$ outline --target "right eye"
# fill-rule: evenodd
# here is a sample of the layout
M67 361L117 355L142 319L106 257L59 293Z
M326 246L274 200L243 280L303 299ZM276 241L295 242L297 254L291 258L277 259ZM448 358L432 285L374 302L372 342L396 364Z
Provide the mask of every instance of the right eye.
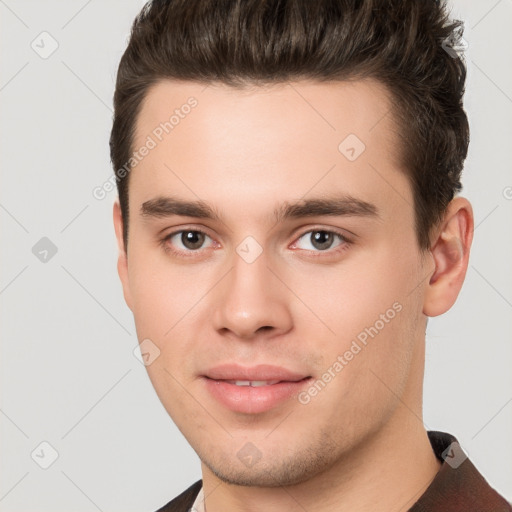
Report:
M197 253L202 247L206 239L213 241L205 232L197 229L184 229L167 234L162 241L164 248L179 256L183 256L187 257L193 255L190 253Z

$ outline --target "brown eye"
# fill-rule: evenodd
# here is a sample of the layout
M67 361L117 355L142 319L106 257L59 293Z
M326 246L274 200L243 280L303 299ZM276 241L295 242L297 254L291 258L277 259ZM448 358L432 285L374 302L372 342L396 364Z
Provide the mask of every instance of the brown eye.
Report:
M203 245L205 238L205 234L201 232L197 231L183 231L181 234L181 242L183 246L189 249L194 250L199 248Z
M316 248L320 250L330 249L334 239L334 234L326 231L316 231L311 233L310 238L312 245Z
M313 230L303 234L298 240L304 240L303 244L297 243L297 246L301 249L318 252L318 251L323 252L348 242L341 234L332 231L324 230ZM339 243L336 243L336 239L338 239Z
M185 255L192 252L199 252L200 249L204 248L206 240L209 239L211 246L212 239L205 233L199 230L192 230L182 230L174 232L165 237L163 242L167 248L171 249L174 253Z

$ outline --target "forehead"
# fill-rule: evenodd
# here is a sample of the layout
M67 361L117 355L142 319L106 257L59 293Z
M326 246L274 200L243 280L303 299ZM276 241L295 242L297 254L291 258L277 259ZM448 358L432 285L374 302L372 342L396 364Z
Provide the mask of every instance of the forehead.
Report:
M368 200L397 202L397 195L410 196L409 184L399 165L399 146L387 88L372 80L321 83L308 81L292 82L261 87L256 86L240 89L224 85L164 80L150 88L143 103L137 120L133 149L152 146L130 174L130 197L136 193L138 204L153 198L158 190L161 195L167 192L184 197L237 204L243 209L261 203L262 197L275 204L287 199L303 197L314 189L315 195L330 192L334 189Z
M210 141L215 134L218 139L227 135L232 142L243 142L246 149L254 136L286 139L290 144L299 131L313 143L322 138L335 142L344 135L355 134L363 141L371 142L387 135L387 142L394 142L392 135L394 127L388 90L376 80L368 80L327 82L303 81L258 86L252 85L236 88L217 83L206 84L184 81L162 80L149 88L142 103L135 130L135 145L141 145L145 136L156 131L155 136L166 138L169 144L181 134L185 136L190 129L205 142ZM165 122L173 137L165 130ZM237 126L240 131L232 131Z

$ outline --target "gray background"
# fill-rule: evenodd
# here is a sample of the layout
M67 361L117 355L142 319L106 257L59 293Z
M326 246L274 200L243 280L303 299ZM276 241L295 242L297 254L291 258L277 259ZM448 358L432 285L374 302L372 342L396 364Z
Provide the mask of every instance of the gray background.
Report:
M132 315L124 303L116 270L116 249L111 214L114 192L101 201L94 199L91 191L111 176L108 147L115 73L133 19L143 1L97 0L48 1L0 0L1 73L0 80L1 122L1 162L0 221L2 230L0 292L1 309L1 454L0 511L153 511L200 477L199 460L168 417L153 390L144 368L132 353L137 344ZM512 149L512 0L454 1L454 13L465 20L469 74L466 100L473 136L465 170L463 194L473 202L477 226L467 278L458 301L447 315L429 320L425 388L425 427L454 433L474 463L495 488L512 501L512 274L511 269ZM41 441L49 442L59 456L47 470L39 467L50 462L52 453ZM39 241L46 236L58 250L53 256L47 241ZM39 54L51 51L54 39L59 47L44 59Z

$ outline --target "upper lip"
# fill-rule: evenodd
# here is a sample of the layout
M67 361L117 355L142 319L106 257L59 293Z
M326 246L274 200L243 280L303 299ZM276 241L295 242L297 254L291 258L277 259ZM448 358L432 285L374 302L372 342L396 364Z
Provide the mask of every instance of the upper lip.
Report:
M257 381L288 381L295 382L310 377L306 374L289 370L283 367L262 364L250 367L247 367L236 364L223 364L210 369L205 373L205 377L216 380L234 380Z

